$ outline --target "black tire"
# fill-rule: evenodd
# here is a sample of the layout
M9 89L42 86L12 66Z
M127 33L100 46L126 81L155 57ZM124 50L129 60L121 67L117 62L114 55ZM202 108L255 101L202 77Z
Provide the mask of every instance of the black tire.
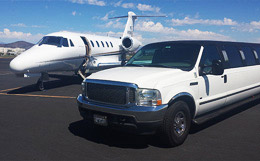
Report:
M39 81L39 79L36 84L37 87L39 91L43 91L45 88L44 89L44 85L43 81Z
M166 112L161 129L160 130L161 135L163 143L167 146L172 147L180 145L185 141L189 133L190 128L191 124L191 116L189 107L186 102L182 101L177 101L171 105Z

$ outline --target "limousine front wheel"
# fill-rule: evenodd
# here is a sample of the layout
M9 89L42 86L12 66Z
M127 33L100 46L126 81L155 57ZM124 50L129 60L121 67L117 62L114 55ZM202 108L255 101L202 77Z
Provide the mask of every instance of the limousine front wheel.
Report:
M172 147L173 146L181 145L185 140L186 139L189 132L190 127L191 123L191 117L189 107L184 101L177 101L170 106L167 111L164 118L162 128L162 134L163 138L162 138L165 144Z

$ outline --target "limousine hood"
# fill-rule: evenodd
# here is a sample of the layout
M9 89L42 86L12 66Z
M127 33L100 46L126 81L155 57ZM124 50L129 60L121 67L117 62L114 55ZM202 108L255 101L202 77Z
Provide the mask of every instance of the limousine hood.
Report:
M183 74L188 72L184 71L183 71L179 69L168 68L148 67L116 67L118 68L114 68L106 70L105 70L95 73L94 73L87 78L88 79L108 80L111 81L124 82L137 84L140 88L154 88L158 82L163 80L182 75Z

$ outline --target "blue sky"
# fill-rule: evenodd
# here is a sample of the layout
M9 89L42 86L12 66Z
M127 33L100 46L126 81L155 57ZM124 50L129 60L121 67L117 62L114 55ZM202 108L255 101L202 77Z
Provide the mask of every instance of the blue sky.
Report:
M179 40L199 40L203 39L216 40L224 40L248 42L260 42L260 0L141 0L137 1L129 0L39 0L0 0L1 11L0 16L0 42L6 43L21 40L23 40L35 43L44 35L50 33L60 31L69 31L87 33L101 35L108 35L118 37L122 36L126 19L107 19L110 17L127 15L127 12L132 11L139 15L165 15L168 17L162 18L140 18L136 21L135 28L135 37L145 44L156 41Z

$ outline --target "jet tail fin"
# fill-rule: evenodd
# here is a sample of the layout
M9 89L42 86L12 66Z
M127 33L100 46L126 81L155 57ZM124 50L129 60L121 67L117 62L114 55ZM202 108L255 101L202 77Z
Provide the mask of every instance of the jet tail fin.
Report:
M125 28L123 35L123 37L133 37L134 25L135 21L137 18L138 17L167 17L162 15L161 16L143 15L137 15L133 12L129 11L131 12L128 12L128 16L123 16L108 18L111 19L124 18L128 18Z

